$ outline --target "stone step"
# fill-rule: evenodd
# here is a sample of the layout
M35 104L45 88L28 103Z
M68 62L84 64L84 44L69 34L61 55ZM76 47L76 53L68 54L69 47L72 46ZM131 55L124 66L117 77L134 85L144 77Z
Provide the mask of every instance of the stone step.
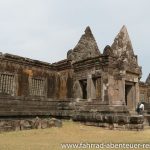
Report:
M128 112L132 115L137 115L139 114L135 111L133 110Z

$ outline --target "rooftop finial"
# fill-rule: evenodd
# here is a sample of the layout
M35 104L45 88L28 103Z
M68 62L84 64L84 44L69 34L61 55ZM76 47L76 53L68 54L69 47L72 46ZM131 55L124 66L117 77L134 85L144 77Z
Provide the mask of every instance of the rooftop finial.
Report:
M92 32L89 26L87 26L85 30L85 34L92 34Z

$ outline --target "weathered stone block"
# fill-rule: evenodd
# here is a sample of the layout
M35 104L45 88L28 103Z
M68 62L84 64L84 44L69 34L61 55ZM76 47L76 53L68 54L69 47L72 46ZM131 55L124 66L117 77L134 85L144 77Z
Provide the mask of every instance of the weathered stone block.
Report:
M60 120L55 120L54 123L55 123L55 127L62 127L62 121Z
M129 117L125 115L117 116L119 115L115 115L114 119L114 123L118 123L119 125L123 125L128 123L129 122L128 118Z
M28 120L21 120L20 123L20 129L23 130L27 130L32 129L32 126L30 121Z
M132 124L143 124L144 120L144 117L142 116L131 116L129 119L129 123Z
M127 124L126 127L126 129L131 130L137 130L138 131L139 130L143 130L144 129L144 125L142 124Z
M18 131L22 130L20 128L20 120L12 120L12 122L13 130Z
M103 122L108 123L113 123L114 121L114 116L112 115L103 115Z
M38 129L42 128L41 127L41 119L37 117L36 117L33 124L33 128Z
M43 129L48 128L48 123L47 119L43 119L42 121L41 119L41 128Z

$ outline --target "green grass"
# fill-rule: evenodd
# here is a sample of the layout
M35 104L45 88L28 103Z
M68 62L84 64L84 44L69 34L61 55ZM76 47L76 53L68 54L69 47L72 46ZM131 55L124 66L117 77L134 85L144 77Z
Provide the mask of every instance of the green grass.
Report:
M47 129L30 130L13 132L1 133L0 136L0 150L57 150L61 149L61 143L79 143L83 142L88 143L111 143L109 142L118 143L150 143L150 130L146 129L143 131L127 131L107 130L102 128L89 126L85 126L79 123L77 123L70 121L64 121L63 123L63 127L61 128L57 128L55 127Z

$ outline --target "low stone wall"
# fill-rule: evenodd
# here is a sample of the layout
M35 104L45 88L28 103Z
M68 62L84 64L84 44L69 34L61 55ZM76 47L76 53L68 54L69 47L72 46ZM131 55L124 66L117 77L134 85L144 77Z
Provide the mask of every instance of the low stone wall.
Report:
M17 131L22 130L37 129L43 129L53 127L62 127L62 121L54 118L48 118L42 119L37 117L34 119L1 119L0 122L0 132L9 131Z
M98 112L78 112L74 114L73 119L75 121L79 121L85 124L86 125L88 125L102 127L110 129L114 129L129 130L143 130L144 128L144 118L145 117L136 115L132 116L124 114L125 115L109 114L102 114Z

